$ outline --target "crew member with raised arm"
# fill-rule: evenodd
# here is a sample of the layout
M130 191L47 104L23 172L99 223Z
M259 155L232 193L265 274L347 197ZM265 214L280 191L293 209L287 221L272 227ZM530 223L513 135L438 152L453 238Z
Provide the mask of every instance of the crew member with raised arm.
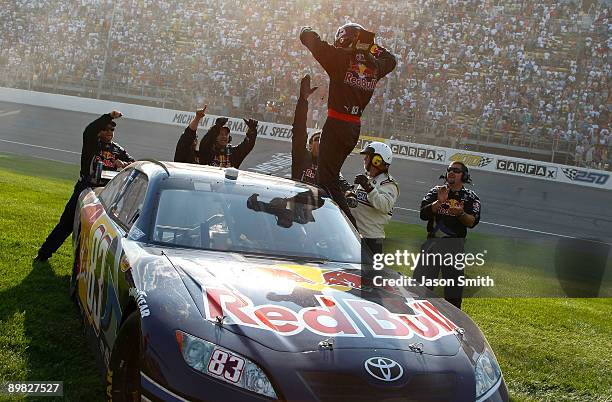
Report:
M174 161L179 162L197 164L199 159L197 149L197 129L201 120L205 115L207 104L201 109L197 110L194 117L190 123L185 129L176 146Z
M113 141L116 124L113 120L122 117L122 112L114 110L112 112L101 116L89 124L83 132L83 142L82 147L80 177L75 186L72 194L66 205L58 223L48 236L38 251L35 261L40 262L46 262L64 242L72 232L75 212L78 198L81 192L87 187L100 185L99 170L121 170L135 160L119 145Z

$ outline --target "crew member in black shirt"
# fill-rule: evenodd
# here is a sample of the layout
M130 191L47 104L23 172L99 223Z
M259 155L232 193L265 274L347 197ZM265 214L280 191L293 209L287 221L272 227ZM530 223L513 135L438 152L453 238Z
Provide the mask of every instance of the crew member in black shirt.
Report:
M104 170L120 170L135 161L123 148L113 141L116 124L113 120L122 117L121 113L115 110L98 118L87 126L83 133L83 143L82 147L80 177L75 186L71 197L66 205L58 223L49 235L39 250L35 260L39 262L46 262L63 243L72 232L77 201L80 194L86 187L99 185L96 173L98 166L98 162L101 162Z
M443 186L435 186L426 194L421 203L420 218L427 221L427 241L420 247L426 254L434 254L438 253L444 256L449 253L454 256L460 253L464 253L464 244L468 228L474 228L478 223L480 219L481 206L479 198L474 191L465 188L463 183L469 183L471 180L467 166L461 162L452 162L448 167L446 173L443 177L447 183ZM464 277L464 270L454 265L421 263L414 269L413 276L419 284L426 280L437 279L441 270L443 279L450 279L454 280L454 286L445 286L444 293L445 299L458 308L461 308L463 288L458 282L460 277ZM432 257L429 261L436 261ZM452 261L456 261L455 256Z
M320 144L317 175L319 184L329 192L355 226L355 220L351 213L339 182L339 174L344 161L357 144L360 132L362 113L372 97L377 82L392 71L396 65L396 58L385 49L373 43L373 34L368 32L359 24L349 23L342 26L337 30L333 46L322 40L318 34L308 27L303 28L300 34L300 40L306 46L328 74L330 79L328 103L328 117L323 127ZM359 40L369 35L370 39Z
M319 151L319 144L321 136L321 131L313 131L308 135L307 130L308 97L318 88L316 87L311 88L311 76L307 74L301 79L300 86L300 92L296 106L292 128L292 154L291 179L314 185L318 184L316 179ZM353 186L345 180L343 176L339 173L339 179L341 191L345 193L353 190ZM356 201L351 206L356 207Z
M239 145L235 146L230 145L232 138L230 134L230 128L225 126L229 119L225 117L221 117L216 119L215 123L208 131L202 139L199 146L199 164L221 167L230 167L239 168L242 162L254 147L257 135L257 131L258 121L253 119L243 119L247 127L246 137Z
M321 131L313 131L308 136L307 129L308 98L318 87L311 88L311 79L309 75L305 75L300 82L300 91L295 110L292 128L292 154L291 179L317 185L316 177L318 154Z

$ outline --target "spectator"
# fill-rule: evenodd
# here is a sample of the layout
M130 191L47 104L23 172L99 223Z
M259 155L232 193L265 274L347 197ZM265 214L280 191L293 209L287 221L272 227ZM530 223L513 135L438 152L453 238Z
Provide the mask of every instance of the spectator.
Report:
M582 167L583 165L584 154L585 150L583 145L579 143L576 147L575 152L574 161L575 159L575 166L577 166Z
M592 168L593 166L594 154L595 148L593 145L589 145L586 151L585 158L585 166L588 168Z
M305 2L245 0L199 4L168 0L161 2L131 2L126 0L74 3L35 1L8 2L0 11L0 81L5 86L97 97L101 78L101 96L118 96L134 102L184 109L199 106L204 95L215 100L209 112L220 115L252 115L261 120L269 104L269 121L292 124L292 104L297 100L293 86L308 69L316 86L322 84L326 74L295 39L299 27L315 20L323 37L332 35L336 26L348 20L358 20L369 30L377 33L377 41L398 55L398 67L381 82L364 115L362 134L410 136L417 142L434 143L453 125L464 124L469 134L465 145L475 142L501 143L505 135L514 145L550 150L552 146L547 128L559 126L566 135L558 149L570 150L587 135L609 128L608 102L610 67L608 55L612 43L609 33L609 8L606 2L596 0L586 14L571 2L559 0L521 4L508 0L493 3L480 1L424 0L369 2L331 2L320 0ZM326 95L309 100L313 115L324 116ZM235 13L236 9L253 9L249 19ZM495 127L502 119L506 125Z

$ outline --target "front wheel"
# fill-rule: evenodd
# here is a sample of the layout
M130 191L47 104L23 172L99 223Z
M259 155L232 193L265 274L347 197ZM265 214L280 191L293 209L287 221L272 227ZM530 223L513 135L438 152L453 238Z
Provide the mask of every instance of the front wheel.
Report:
M106 394L108 401L118 402L125 402L140 401L140 340L141 336L140 331L140 318L137 312L133 312L125 321L121 327L115 341L108 368L106 377L107 389Z

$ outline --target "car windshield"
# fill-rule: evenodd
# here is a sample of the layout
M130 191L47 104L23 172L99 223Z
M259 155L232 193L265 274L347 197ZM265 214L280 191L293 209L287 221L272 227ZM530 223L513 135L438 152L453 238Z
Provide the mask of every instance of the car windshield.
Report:
M335 204L330 199L318 196L312 188L290 188L275 190L253 186L199 183L192 183L182 188L166 188L161 190L152 239L157 243L211 250L226 251L355 263L359 263L361 254L359 238Z

